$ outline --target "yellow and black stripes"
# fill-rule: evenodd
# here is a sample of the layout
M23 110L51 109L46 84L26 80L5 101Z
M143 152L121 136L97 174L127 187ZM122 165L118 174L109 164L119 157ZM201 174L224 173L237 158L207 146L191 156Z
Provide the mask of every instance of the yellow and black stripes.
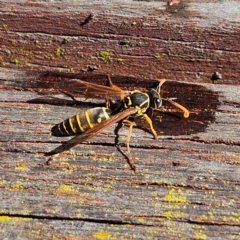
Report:
M148 93L137 90L131 92L131 94L123 99L122 100L116 110L116 112L122 111L131 107L138 107L139 111L135 115L134 117L141 115L146 112L146 111L150 106L150 101Z
M160 107L162 102L159 93L154 89L149 89L148 91L144 92L137 90L133 91L127 96L120 100L119 104L115 109L111 108L98 107L90 109L82 113L76 115L54 126L51 131L53 136L69 136L83 133L84 132L95 127L97 125L109 119L115 114L123 111L130 108L136 108L136 113L130 116L134 118L145 114L149 108L156 109ZM151 119L144 116L150 126L152 133L156 139L156 133L152 126Z
M113 111L111 109L102 107L97 107L88 110L84 112L67 119L64 121L54 126L51 130L53 136L69 136L82 133L89 129L93 128L100 123L107 120L113 115Z

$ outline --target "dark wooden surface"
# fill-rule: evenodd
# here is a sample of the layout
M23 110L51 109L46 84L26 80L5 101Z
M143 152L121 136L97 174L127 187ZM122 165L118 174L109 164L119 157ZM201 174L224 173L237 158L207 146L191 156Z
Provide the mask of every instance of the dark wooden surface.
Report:
M177 9L168 7L165 1L123 1L112 0L104 3L93 1L53 1L49 2L41 1L13 1L14 5L7 1L2 1L1 8L2 17L0 21L2 27L1 36L1 64L7 67L17 67L26 69L47 69L61 71L70 71L79 72L97 68L98 72L129 76L137 76L143 78L162 78L175 79L191 82L209 82L213 73L218 70L223 75L223 83L237 83L240 69L239 62L239 51L240 47L239 38L239 1L186 1ZM91 13L93 18L83 26L82 23L88 18Z
M101 239L208 239L240 239L239 189L240 177L240 128L239 43L239 18L234 10L240 6L238 1L205 2L190 1L178 9L170 9L164 1L128 1L121 3L114 1L89 5L90 1L74 2L69 7L69 2L13 1L1 1L1 9L0 54L1 58L0 79L0 212L0 236L12 239ZM114 74L113 81L123 87L140 86L162 76L180 82L170 81L163 87L163 96L168 97L177 96L177 100L191 111L189 120L154 115L154 122L160 138L156 140L147 132L135 127L131 143L131 151L137 167L136 173L130 170L124 155L126 151L125 142L128 127L123 127L116 132L116 125L110 127L102 133L52 161L50 165L45 164L48 158L43 155L69 138L52 138L49 134L52 126L66 118L96 105L97 101L86 100L75 105L71 99L55 91L53 81L72 76L60 73L65 71L77 72L79 77L102 81L106 73ZM210 78L214 71L222 73L223 79L214 84ZM80 26L91 12L93 16L89 22ZM42 70L56 72L47 75ZM91 73L86 73L91 69L96 69ZM116 141L121 149L115 146Z

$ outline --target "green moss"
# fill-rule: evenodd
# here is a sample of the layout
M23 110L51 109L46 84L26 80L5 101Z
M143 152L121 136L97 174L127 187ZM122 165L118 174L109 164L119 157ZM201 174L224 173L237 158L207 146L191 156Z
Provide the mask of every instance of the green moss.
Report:
M7 24L2 24L2 26L5 30L7 28Z

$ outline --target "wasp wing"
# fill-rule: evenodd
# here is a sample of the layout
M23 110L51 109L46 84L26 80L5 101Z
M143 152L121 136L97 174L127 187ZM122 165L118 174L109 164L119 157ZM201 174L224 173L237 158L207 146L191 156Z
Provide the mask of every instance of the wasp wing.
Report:
M124 96L129 92L122 90L114 85L112 85L112 87L105 86L87 82L81 80L75 79L71 79L71 80L55 83L55 87L64 93L73 97L77 97L92 98L100 96L110 97L108 96L122 97Z
M131 115L136 113L136 109L134 108L129 108L112 116L111 118L101 123L93 128L88 130L85 132L81 134L76 136L67 142L56 148L50 152L45 154L47 156L51 156L65 151L70 149L78 144L79 144L96 135L100 132L105 129L109 126L126 118Z

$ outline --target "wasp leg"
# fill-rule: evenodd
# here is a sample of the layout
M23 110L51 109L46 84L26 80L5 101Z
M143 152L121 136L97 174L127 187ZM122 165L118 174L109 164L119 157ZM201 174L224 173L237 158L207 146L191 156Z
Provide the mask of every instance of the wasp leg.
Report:
M109 84L111 88L117 89L122 91L119 87L113 84L111 78L109 74L107 75L108 79L108 84ZM110 98L109 99L109 95L106 94L105 99L106 103L106 107L109 108L113 105L113 104ZM122 97L121 95L121 99L122 101Z
M108 79L108 84L109 84L111 88L117 89L122 91L122 89L120 88L114 84L113 84L111 79L110 74L107 75Z
M160 93L160 91L161 87L166 80L164 79L159 79L158 82L159 80L159 85L158 85L156 90Z
M106 107L109 108L111 107L113 103L112 102L108 95L106 95L105 99L106 103Z
M59 89L57 90L63 93L71 98L72 98L72 100L77 102L77 101L74 96L74 95L69 92L65 91L61 89Z
M133 160L131 156L130 149L130 142L133 126L134 122L133 122L129 120L126 119L122 122L126 123L129 127L129 130L128 135L126 141L127 148L128 154L128 162L132 170L136 171L136 167Z
M151 132L156 140L158 137L156 132L153 127L152 122L152 121L147 114L143 114L142 116L143 116L149 125L150 127Z
M108 83L110 86L110 87L118 90L123 91L121 88L114 84L113 84L111 79L110 74L107 75L108 79ZM121 94L120 99L123 100L124 98L124 94Z

